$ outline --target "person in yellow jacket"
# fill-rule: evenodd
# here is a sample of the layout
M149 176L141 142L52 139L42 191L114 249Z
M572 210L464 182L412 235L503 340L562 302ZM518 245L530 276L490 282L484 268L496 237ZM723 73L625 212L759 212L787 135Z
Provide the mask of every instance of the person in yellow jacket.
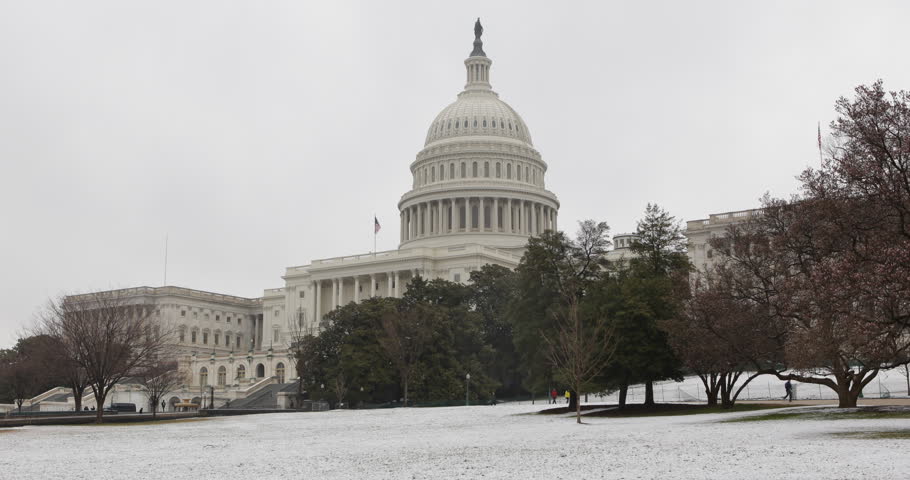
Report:
M566 400L566 403L569 404L570 402L571 394L569 390L566 390L564 395Z

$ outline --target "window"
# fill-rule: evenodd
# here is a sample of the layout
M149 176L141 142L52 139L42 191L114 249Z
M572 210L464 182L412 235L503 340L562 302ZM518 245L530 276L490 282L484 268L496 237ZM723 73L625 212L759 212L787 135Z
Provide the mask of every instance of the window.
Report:
M181 317L185 317L186 315L186 311L184 310L182 310L180 315Z
M303 299L304 297L305 299L305 291L301 290L299 293L299 298Z
M516 179L519 181L521 181L522 177L521 172L522 174L522 170L521 165L517 165L516 168Z
M210 314L206 313L204 315L204 320L208 320L209 319L209 315Z
M495 174L496 178L501 178L501 164L497 162L495 166Z
M229 347L231 344L231 337L229 334L225 334L225 341L224 343L226 347Z
M237 335L236 340L236 347L239 349L241 347L242 341L242 337L241 335Z
M529 167L526 166L525 169L525 181L530 181L529 171Z
M226 367L222 366L218 368L217 378L217 382L218 386L224 386L226 383Z
M226 318L226 323L231 323L231 318L232 317L228 316Z
M274 312L274 316L277 317L279 316L279 310L276 309Z
M489 178L490 175L489 162L484 162L484 176L485 178Z
M243 318L239 317L237 319L237 324L240 325L242 324L242 319Z
M203 344L208 344L208 332L203 332Z
M197 341L197 333L195 330L191 332L191 343L195 344Z
M440 181L444 180L445 178L445 168L443 164L442 163L439 167L439 177Z
M494 118L492 121L492 128L496 128L496 122Z
M284 383L285 377L285 367L283 363L279 362L276 367L276 375L278 378L278 382L279 384Z
M199 380L200 386L206 386L208 383L208 372L206 367L202 367L200 370L199 376Z
M476 116L473 121L473 127L477 128L477 121Z
M511 164L507 164L506 171L506 177L507 179L511 179L512 177L512 166Z
M466 164L467 163L463 162L461 164L461 178L466 178Z
M236 378L239 379L244 379L245 377L245 366L241 364L242 365L238 365L237 370Z
M180 329L179 332L179 342L183 343L185 340L185 331L184 329Z
M457 273L455 273L453 278L455 283L460 283L461 279L461 275Z
M487 127L487 122L485 118L484 118L482 122L482 125L484 128Z
M217 321L215 322L220 322L220 315L216 315L215 320Z
M214 336L214 345L219 345L220 335L221 334L215 333Z
M475 177L475 179L478 175L478 167L477 162L473 162L472 165L472 177Z
M280 333L278 329L274 329L273 332L273 342L278 343L280 340Z
M434 166L432 167L431 168L431 176L430 180L431 182L435 182L436 180L436 167Z

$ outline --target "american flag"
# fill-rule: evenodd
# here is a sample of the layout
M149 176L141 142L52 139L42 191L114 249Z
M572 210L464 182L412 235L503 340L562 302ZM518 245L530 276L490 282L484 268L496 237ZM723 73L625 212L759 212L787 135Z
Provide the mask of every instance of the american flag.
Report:
M379 222L378 221L377 217L374 216L374 234L379 232L381 228L381 226Z

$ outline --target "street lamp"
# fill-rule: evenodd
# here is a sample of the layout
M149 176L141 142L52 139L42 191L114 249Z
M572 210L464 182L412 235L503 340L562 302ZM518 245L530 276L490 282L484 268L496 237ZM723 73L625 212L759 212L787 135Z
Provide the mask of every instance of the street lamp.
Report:
M465 379L466 377L466 393L465 398L466 406L469 406L469 391L470 377L471 379L470 373L467 373Z

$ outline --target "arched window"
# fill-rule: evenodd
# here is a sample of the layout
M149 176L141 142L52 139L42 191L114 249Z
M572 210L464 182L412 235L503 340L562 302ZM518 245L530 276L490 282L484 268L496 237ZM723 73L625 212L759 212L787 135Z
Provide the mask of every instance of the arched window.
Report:
M509 129L511 132L512 128L512 124L511 121L508 122Z
M485 118L484 118L482 122L482 125L485 129L487 126L487 122Z
M285 377L285 367L283 363L279 362L276 367L276 375L278 378L278 383L284 383Z
M516 168L516 179L519 181L523 180L522 179L522 169L521 165L517 165Z
M490 175L489 162L484 162L484 176L485 178L489 178Z
M466 173L466 164L467 163L463 162L461 164L461 178L466 178L467 174Z
M495 174L496 178L501 178L501 165L498 161L495 166Z
M450 179L454 179L455 177L455 165L454 163L450 163L449 177Z
M181 342L181 343L185 342L185 327L180 327L179 332L179 342Z
M533 169L532 172L532 181L535 185L537 182L537 169Z
M505 129L505 122L501 117L500 122L500 127L501 129Z
M473 162L472 165L472 177L475 177L475 179L478 175L478 166L477 162Z
M208 343L208 332L204 331L203 334L203 344L207 345Z
M506 171L506 177L507 179L511 179L512 177L512 166L511 164L507 164Z
M220 386L224 386L226 383L226 367L222 366L218 368L217 375L217 385Z
M244 379L246 374L245 371L245 366L241 364L242 365L238 365L237 370L236 378L239 379Z
M439 173L440 181L444 180L445 176L445 168L444 164L440 164L439 167Z
M492 128L496 128L496 122L494 118L492 121Z
M450 129L451 129L451 121L450 119L447 123L447 127L445 128Z
M199 375L199 380L200 386L204 386L208 385L208 372L206 367L202 367L200 370Z
M195 344L197 341L197 331L198 330L194 329L192 330L191 331L191 343Z
M264 365L260 363L260 364L257 365L256 370L256 376L257 378L261 378L265 376L265 370Z
M215 333L214 336L214 345L219 345L220 338L220 334L219 333Z
M530 180L529 171L529 167L526 166L525 169L525 181L529 182Z
M456 119L455 124L455 129L458 129L459 127L459 123L460 123L458 119Z
M435 182L436 178L436 168L437 167L433 166L431 168L431 176L430 180L431 182Z
M477 128L477 121L476 116L473 121L473 127Z
M231 345L231 335L229 334L225 334L225 345L226 347L230 347Z
M237 335L236 340L236 347L239 349L241 347L242 343L242 335Z

